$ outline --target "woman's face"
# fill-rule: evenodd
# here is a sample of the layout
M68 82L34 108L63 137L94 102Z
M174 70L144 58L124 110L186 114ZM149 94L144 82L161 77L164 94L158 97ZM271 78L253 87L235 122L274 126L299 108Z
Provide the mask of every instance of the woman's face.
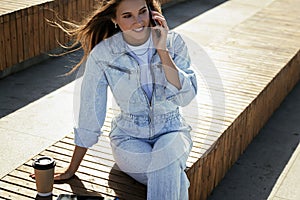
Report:
M113 19L113 22L118 24L119 28L121 29L124 34L125 40L129 43L133 45L138 45L144 43L147 39L149 37L150 29L148 28L150 24L149 13L145 0L123 0L119 5L116 10L116 17L117 18Z

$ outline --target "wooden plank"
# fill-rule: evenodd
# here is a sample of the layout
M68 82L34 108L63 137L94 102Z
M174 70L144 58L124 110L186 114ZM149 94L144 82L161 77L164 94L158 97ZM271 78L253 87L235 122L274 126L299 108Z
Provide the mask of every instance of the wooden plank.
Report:
M201 168L202 166L202 173L201 178L202 176L201 180L202 184L201 182L202 188L201 187L200 197L201 199L205 199L208 194L207 193L207 189L208 185L207 184L209 172L208 165L208 161L207 157L203 157L200 159L203 159L203 162Z
M63 1L58 1L58 8L57 6L58 17L61 19L65 19L64 14L64 5ZM64 33L62 30L57 28L59 34L58 35L57 40L60 44L64 45L65 44L65 40Z
M31 58L35 56L35 52L34 48L35 44L34 31L34 20L33 7L30 7L26 10L28 10L28 25L27 23L28 29L28 58Z
M87 1L85 0L81 0L81 4L82 10L81 8L82 11L82 15L84 20L86 18L87 10L88 12L87 7Z
M222 134L222 135L219 140L218 139L220 145L219 147L220 151L221 151L219 155L221 155L220 160L219 166L220 172L220 176L222 179L225 175L227 169L226 168L227 165L226 160L229 158L228 153L228 142L227 137L228 139L228 134Z
M17 11L16 14L16 25L17 39L17 43L18 59L18 63L22 63L20 62L24 61L24 50L23 33L22 17L22 13L21 11Z
M34 43L33 48L34 46L34 56L36 56L40 55L40 35L42 35L42 33L40 33L39 25L39 21L43 19L39 19L39 8L38 6L34 6L33 8L32 6L32 10L33 26L33 36L34 40L33 38Z
M6 58L6 66L11 66L13 62L12 59L12 48L14 48L10 45L12 44L10 34L9 17L9 15L5 15L4 18L4 27L3 25L4 31L4 35L5 41L4 46Z
M195 167L196 169L192 176L195 176L193 183L194 189L195 187L195 192L193 192L194 194L189 193L191 194L189 195L192 195L191 199L196 199L201 195L202 187L202 181L203 165L203 159L200 158L197 162L197 165Z
M77 9L78 21L82 21L83 19L83 14L82 5L82 1L80 0L75 1L77 2Z
M38 21L38 27L39 37L38 35L39 41L39 52L37 53L41 54L39 53L44 53L46 52L45 45L45 25L43 5L37 8L39 9L37 11L39 20Z
M75 20L75 22L79 22L80 21L79 18L77 5L77 1L75 0L72 1L73 5L72 3L73 16L73 20Z
M72 0L68 0L70 1L67 1L67 7L66 5L67 11L67 20L72 22L73 17L72 12L73 14L72 9Z
M210 160L210 173L209 182L208 193L210 194L213 190L215 187L216 172L218 167L215 158L217 154L217 152L215 148L212 148L211 152L209 156Z
M58 42L60 38L59 35L60 37L60 32L58 28L50 27L50 32L51 30L50 37L50 48L49 50L55 49L58 45L57 40ZM57 21L56 15L57 15L59 11L58 8L59 10L58 2L56 1L49 3L50 6L50 10L52 10L55 12L49 12L51 13L51 17L50 19L54 21Z
M4 27L4 16L0 16L0 55L4 55L0 57L0 69L1 71L5 69L6 67L6 60L5 47L4 49L6 42L5 43Z
M68 5L69 5L68 1L64 1L63 4L63 16L64 18L62 19L69 21L68 14ZM66 45L69 41L69 36L65 33L63 33L64 41L64 43L62 44Z
M95 0L90 0L90 5L93 10L96 9L96 4Z
M14 12L9 15L9 21L11 44L11 64L10 66L18 63L18 53L17 38L16 23L17 25L16 17L16 13Z
M23 40L24 56L24 60L28 59L29 57L29 39L30 41L28 26L28 11L29 10L25 9L23 10L22 11L22 26Z
M219 139L214 145L215 155L214 157L215 171L214 186L215 188L221 179L221 170L219 169L223 168L221 166L222 155L220 147L219 149L220 143Z
M50 46L50 39L52 32L51 32L52 30L52 26L51 28L47 22L47 20L51 20L51 14L50 7L50 3L45 3L43 7L43 11L44 19L43 17L44 31L44 50L45 52L49 51L51 47Z

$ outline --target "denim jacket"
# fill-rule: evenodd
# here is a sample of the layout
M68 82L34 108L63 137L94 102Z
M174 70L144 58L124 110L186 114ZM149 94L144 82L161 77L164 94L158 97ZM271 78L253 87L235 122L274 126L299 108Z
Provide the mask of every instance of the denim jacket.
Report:
M128 52L125 42L121 32L107 39L102 41L94 47L88 57L81 85L80 100L78 108L78 114L75 118L77 124L74 129L75 137L75 144L87 148L92 146L98 141L105 118L107 105L107 88L109 87L121 112L113 119L110 136L117 134L114 130L118 129L127 134L139 138L149 138L172 131L189 130L189 126L185 124L183 119L179 113L179 107L185 106L190 103L197 93L197 86L195 74L190 65L190 60L187 47L179 34L169 31L167 39L167 47L170 54L178 68L179 77L181 85L181 89L179 90L167 81L160 59L156 51L154 53L151 59L151 68L153 80L153 88L151 102L147 97L141 86L140 79L140 69L138 63Z

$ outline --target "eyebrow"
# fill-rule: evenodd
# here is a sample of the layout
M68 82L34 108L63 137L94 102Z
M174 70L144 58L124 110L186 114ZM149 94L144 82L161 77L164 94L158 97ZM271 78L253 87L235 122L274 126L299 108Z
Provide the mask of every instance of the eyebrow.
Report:
M132 14L130 13L132 12L125 12L120 15L123 15ZM140 11L146 8L146 6L143 6L143 7L138 10Z

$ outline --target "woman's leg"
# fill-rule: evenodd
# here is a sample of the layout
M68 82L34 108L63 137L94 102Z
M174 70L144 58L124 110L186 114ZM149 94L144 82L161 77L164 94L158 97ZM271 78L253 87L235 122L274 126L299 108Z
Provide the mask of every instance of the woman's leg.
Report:
M143 184L147 185L147 199L150 200L170 200L168 199L177 200L188 200L188 193L189 181L184 170L186 166L186 161L191 148L192 142L188 133L174 132L159 137L152 147L149 143L142 140L136 139L129 136L120 136L111 138L111 143L115 161L121 170L128 174L135 179Z
M129 136L119 136L116 138L112 138L111 141L113 155L116 163L121 170L126 173L132 177L136 180L146 185L147 185L147 174L146 176L147 169L151 160L151 156L152 146L146 142L142 140L136 139Z
M177 132L175 133L171 133L161 136L155 143L152 150L152 158L148 174L147 173L148 179L147 200L168 200L170 199L175 200L188 200L188 193L189 181L185 172L186 164L187 159L192 145L192 142L188 133Z

